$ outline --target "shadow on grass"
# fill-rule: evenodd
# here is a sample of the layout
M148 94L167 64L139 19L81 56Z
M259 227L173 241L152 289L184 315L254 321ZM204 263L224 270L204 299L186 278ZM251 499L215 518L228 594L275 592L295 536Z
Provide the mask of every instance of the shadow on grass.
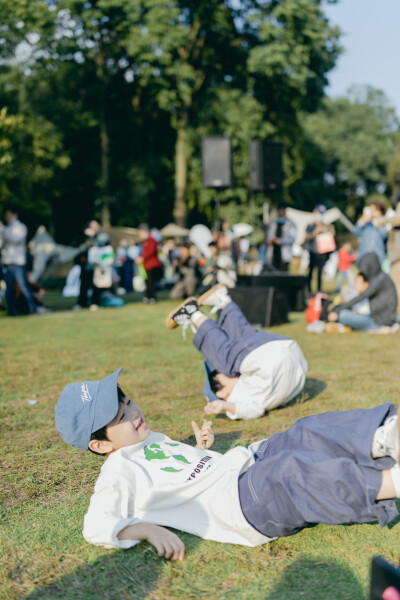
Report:
M285 569L279 582L264 600L297 600L302 597L311 600L365 600L364 591L357 578L350 569L336 562L308 559L304 558L297 560Z
M23 597L27 600L99 600L141 600L148 597L157 586L158 577L167 562L179 571L184 568L185 563L172 562L159 558L155 549L143 541L140 545L128 550L109 551L109 554L100 557L93 562L80 567L68 574L47 585L43 585ZM196 537L177 531L177 533L185 543L186 551L192 551L201 540Z
M327 385L325 382L320 380L311 378L307 378L303 390L294 398L289 402L282 407L283 408L296 405L298 404L302 404L313 399L323 392L326 389Z
M215 440L213 445L212 450L217 452L224 453L232 448L238 444L234 443L241 438L242 431L234 431L232 432L215 434ZM179 441L183 443L194 446L196 445L196 440L194 435L191 436Z
M398 512L399 510L399 515L392 521L387 525L388 529L391 529L398 525L400 522L400 499L396 497L395 501Z
M64 298L60 290L49 290L46 294L43 301L45 307L50 309L54 312L65 311L71 310L77 303L77 297L68 298ZM129 292L121 297L126 304L141 303L144 295L143 293L135 292ZM169 299L169 290L161 290L157 292L157 297L158 301L164 301ZM117 310L113 309L109 308L108 310Z

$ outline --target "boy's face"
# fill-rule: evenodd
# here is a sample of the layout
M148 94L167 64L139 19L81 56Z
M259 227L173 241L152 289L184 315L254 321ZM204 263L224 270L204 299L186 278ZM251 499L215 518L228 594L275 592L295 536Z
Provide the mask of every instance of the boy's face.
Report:
M145 440L149 434L149 429L139 405L130 400L127 396L124 396L123 402L120 402L117 414L114 418L108 425L106 429L108 441L104 441L92 440L89 445L94 451L104 454L108 454L121 448L137 444ZM96 444L92 447L94 441Z
M222 388L215 393L217 397L223 400L227 400L238 380L238 377L230 377L225 375L219 372L215 377L220 384L221 384Z
M123 447L133 445L142 442L148 437L149 429L147 424L144 419L143 413L139 405L135 403L125 396L123 403L119 403L119 408L116 416L107 427L107 436L113 445L113 451Z

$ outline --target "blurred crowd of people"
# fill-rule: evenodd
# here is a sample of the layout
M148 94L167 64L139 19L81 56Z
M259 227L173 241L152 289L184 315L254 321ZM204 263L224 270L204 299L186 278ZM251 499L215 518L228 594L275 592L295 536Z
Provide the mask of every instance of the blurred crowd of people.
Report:
M142 302L154 305L158 289L167 289L171 298L178 299L202 293L217 283L224 283L229 289L235 286L238 273L257 275L273 271L283 273L302 272L303 258L297 262L297 269L293 269L293 255L299 256L298 237L298 224L288 216L286 206L280 203L272 214L268 227L264 226L261 243L251 246L249 238L254 229L244 222L230 226L226 219L220 219L212 231L203 225L196 225L186 235L166 237L145 223L139 225L134 236L124 236L111 240L109 232L104 232L98 220L92 219L84 229L85 240L77 252L63 291L63 296L76 297L75 310L87 308L95 312L100 306L116 307L125 305L123 295L133 291L143 293ZM324 275L331 280L336 277L333 293L341 294L338 312L331 315L328 320L356 327L370 328L391 327L395 321L397 312L397 298L396 287L390 279L391 286L383 275L391 271L387 255L388 226L385 222L386 206L378 200L367 205L350 236L340 245L333 224L324 220L328 209L322 204L317 204L302 235L304 240L299 251L309 259L306 265L307 287L310 299L323 292ZM5 225L0 221L0 233L3 287L8 314L40 314L48 311L43 305L44 288L29 278L31 257L27 248L27 227L20 221L17 209L9 205L5 211ZM375 296L377 292L383 297L377 302Z
M311 294L312 268L318 266L317 287L317 295L311 302L308 311L309 329L318 333L325 331L333 333L343 333L354 330L385 334L398 332L399 328L398 305L398 291L399 283L394 275L387 251L388 236L391 226L387 221L387 210L385 204L378 200L374 200L365 207L352 232L352 238L342 243L336 253L337 245L333 226L324 224L322 216L325 208L317 205L315 223L307 227L306 240L309 244L310 260L308 279L308 287ZM322 270L333 255L337 263L337 276L332 298L322 292ZM317 244L321 234L325 235L326 248L321 249ZM400 258L398 255L394 262Z
M124 304L122 297L125 293L134 291L143 293L142 302L148 304L154 304L157 299L157 290L161 288L170 290L169 294L171 298L184 298L221 281L231 287L235 286L237 266L240 254L239 245L226 226L226 222L222 220L206 245L206 252L188 238L163 238L157 229L152 229L144 222L137 227L138 239L121 238L113 250L109 235L102 231L100 223L95 220L91 220L85 230L86 240L75 260L75 265L68 276L64 292L65 296L76 296L78 300L74 310L85 308L96 311L100 304L104 306L119 306Z

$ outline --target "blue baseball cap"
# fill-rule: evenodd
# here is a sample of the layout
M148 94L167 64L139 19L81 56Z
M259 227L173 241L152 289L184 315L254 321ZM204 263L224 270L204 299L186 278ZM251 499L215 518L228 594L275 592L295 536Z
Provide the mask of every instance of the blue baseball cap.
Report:
M122 369L122 367L101 381L86 381L79 383L71 383L64 388L55 409L55 424L58 431L65 442L80 449L87 450L92 433L111 422L118 412L118 396L117 389L118 377Z
M212 364L208 361L204 359L203 364L206 376L205 382L203 388L203 395L211 402L218 400L220 400L211 388L210 377L211 373L216 370L215 369Z

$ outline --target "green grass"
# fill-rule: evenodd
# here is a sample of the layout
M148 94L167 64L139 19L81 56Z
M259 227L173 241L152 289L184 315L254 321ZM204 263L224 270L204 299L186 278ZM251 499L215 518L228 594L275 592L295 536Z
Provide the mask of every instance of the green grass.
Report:
M111 600L193 598L294 600L299 598L333 600L359 600L367 598L370 558L379 553L396 564L400 546L400 526L382 529L376 524L340 527L320 525L255 549L208 542L187 534L182 534L187 550L185 562L178 564L159 559L151 547L144 543L129 551L108 550L88 545L81 536L82 521L102 459L66 446L59 437L53 425L54 406L64 385L72 381L102 378L122 365L126 367L120 378L122 386L143 408L152 429L160 430L176 439L193 439L189 421L202 419L202 367L200 358L189 340L183 342L180 330L169 332L162 322L174 303L164 301L152 307L133 303L120 310L106 309L96 313L60 311L40 317L0 318L1 386L0 412L1 466L0 493L1 519L0 598L5 600L26 599ZM398 338L353 333L348 335L317 335L306 332L302 315L292 315L292 322L277 329L299 341L309 362L309 376L302 401L272 412L261 419L247 422L233 422L221 416L213 420L216 433L215 450L224 451L239 443L246 444L289 426L299 417L325 411L373 406L386 400L398 401ZM49 303L56 308L71 306L54 293L49 295ZM26 401L37 400L33 406Z

